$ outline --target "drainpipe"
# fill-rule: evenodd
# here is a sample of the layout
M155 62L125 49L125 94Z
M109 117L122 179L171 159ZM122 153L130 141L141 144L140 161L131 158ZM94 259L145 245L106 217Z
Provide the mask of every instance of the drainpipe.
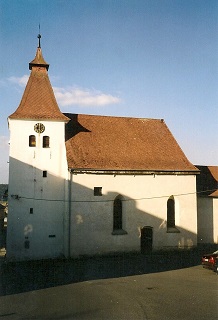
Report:
M69 194L68 195L69 206L68 204L69 212L69 217L68 234L68 256L70 259L71 253L71 200L72 184L72 172L70 169L70 176L68 190Z

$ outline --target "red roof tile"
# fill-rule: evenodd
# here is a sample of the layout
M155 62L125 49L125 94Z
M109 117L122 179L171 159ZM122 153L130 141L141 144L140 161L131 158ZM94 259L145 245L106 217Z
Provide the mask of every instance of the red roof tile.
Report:
M41 49L37 47L37 53L36 57L30 64L32 70L27 84L22 98L20 104L14 113L9 116L10 119L14 119L49 120L64 121L68 121L69 119L61 113L55 98L54 94L48 75L47 70L48 64L44 60L41 54Z
M163 120L145 119L121 117L99 116L88 115L64 114L72 120L66 125L66 143L68 166L71 168L109 170L132 170L155 171L181 171L183 172L198 171L188 160Z

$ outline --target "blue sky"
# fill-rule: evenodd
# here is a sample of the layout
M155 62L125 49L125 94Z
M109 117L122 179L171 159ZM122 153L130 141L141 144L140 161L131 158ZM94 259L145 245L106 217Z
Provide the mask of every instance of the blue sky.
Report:
M163 118L188 158L193 164L210 165L218 165L217 123L218 113L218 0L51 0L0 0L0 167L0 183L8 183L8 148L9 134L7 118L19 105L29 73L28 64L35 56L38 41L37 37L40 23L42 52L45 59L50 65L49 76L61 111L65 112L147 118Z

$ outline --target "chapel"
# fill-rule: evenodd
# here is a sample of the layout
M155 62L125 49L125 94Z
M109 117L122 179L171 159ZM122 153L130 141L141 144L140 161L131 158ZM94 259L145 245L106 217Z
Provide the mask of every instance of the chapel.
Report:
M39 42L35 57L29 64L30 76L19 105L8 118L10 137L9 187L8 196L9 202L7 240L7 259L12 260L45 259L49 258L89 256L122 252L141 252L145 254L157 249L191 248L197 245L197 222L196 177L199 171L187 158L163 119L157 119L62 113L56 100L48 75L49 65L43 57L39 35Z

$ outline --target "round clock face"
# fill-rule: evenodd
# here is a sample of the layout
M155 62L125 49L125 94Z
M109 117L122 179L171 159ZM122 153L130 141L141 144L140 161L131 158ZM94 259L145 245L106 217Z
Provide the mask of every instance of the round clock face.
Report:
M39 133L43 133L45 131L45 127L42 123L38 123L36 124L35 124L34 128L35 132Z

